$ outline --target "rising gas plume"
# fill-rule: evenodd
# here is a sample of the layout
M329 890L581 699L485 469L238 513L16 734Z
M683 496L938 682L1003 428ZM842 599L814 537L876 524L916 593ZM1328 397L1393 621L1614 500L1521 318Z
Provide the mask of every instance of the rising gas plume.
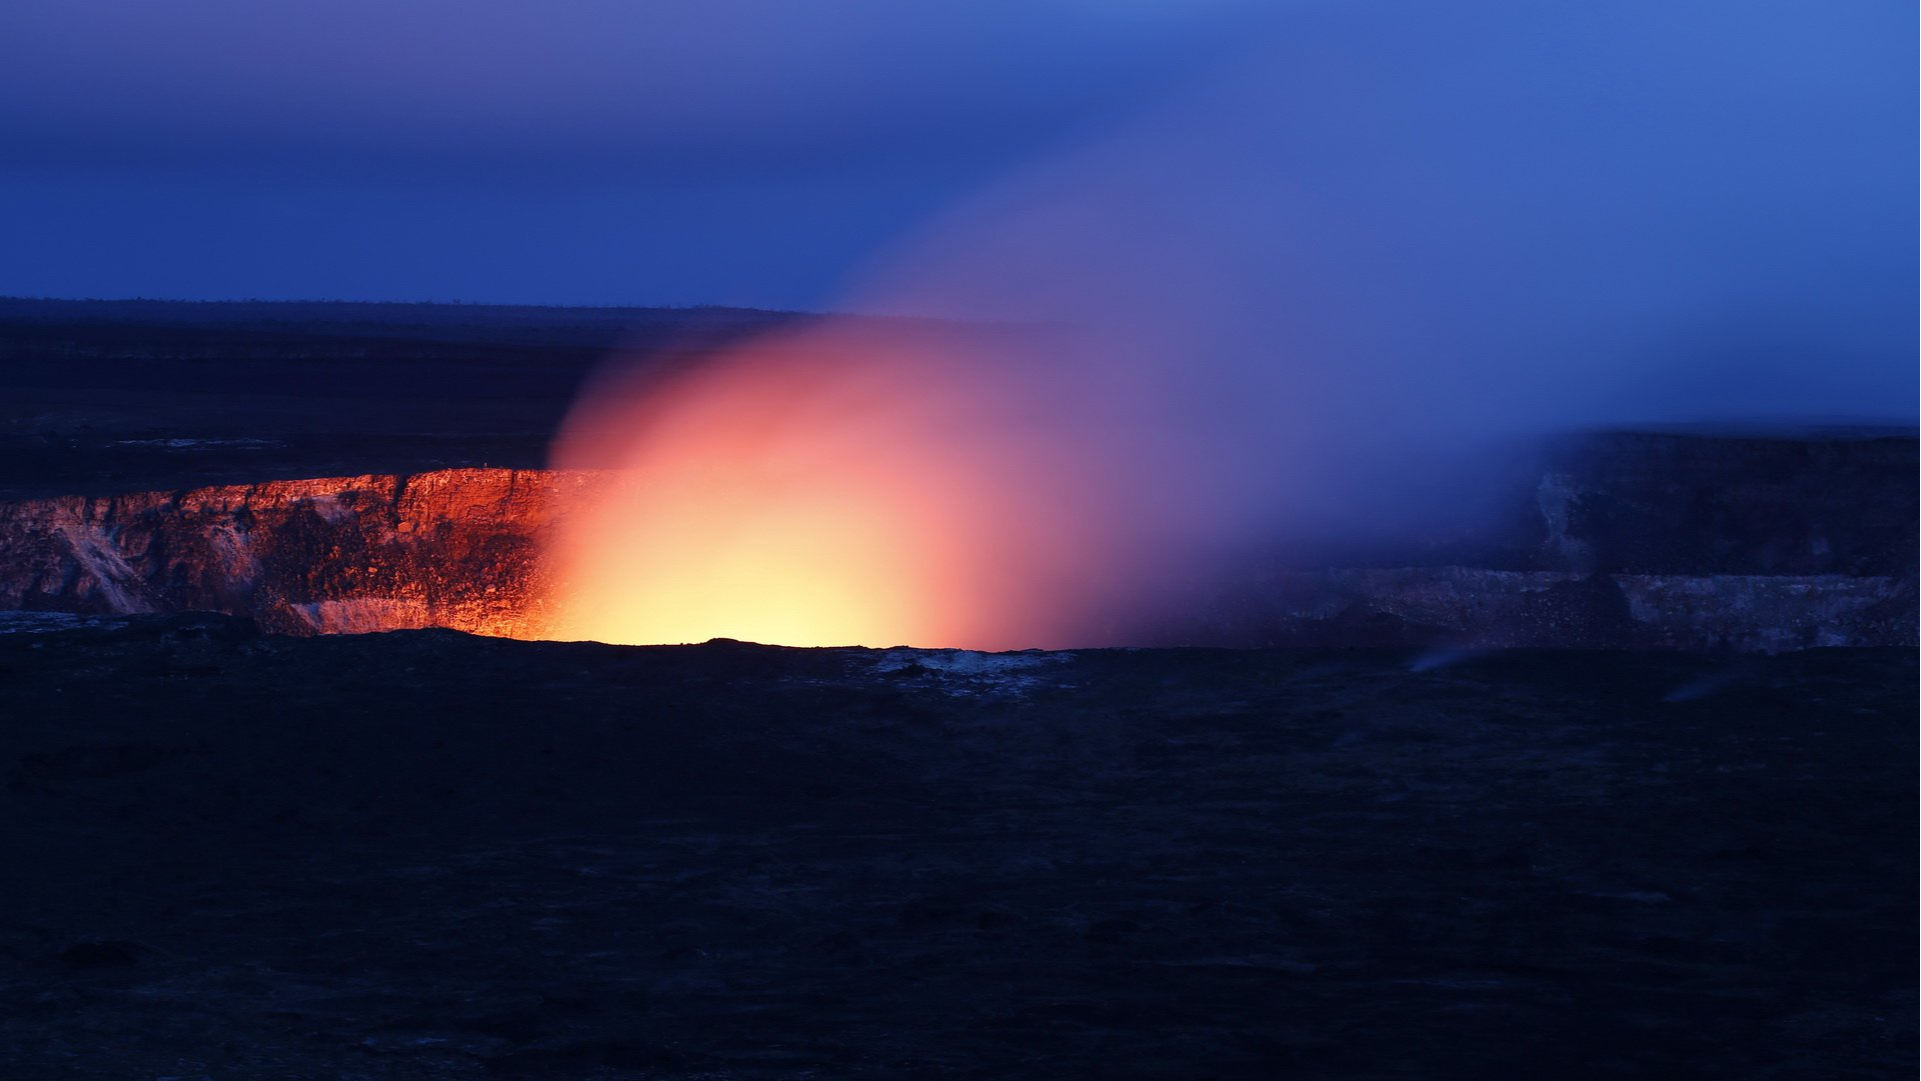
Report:
M1311 7L1268 25L1246 57L1119 130L1058 153L953 211L885 257L848 295L846 309L972 320L825 319L690 366L626 357L589 388L555 444L555 465L623 470L618 495L573 509L552 554L562 590L558 636L667 643L723 636L784 643L1018 648L1124 644L1231 558L1282 558L1288 537L1338 541L1444 522L1475 510L1474 456L1507 437L1581 424L1871 415L1912 421L1911 157L1906 119L1879 100L1895 62L1874 19L1817 5L1627 6L1577 15L1519 7L1457 11Z
M1179 532L1137 482L1155 467L1156 432L1128 415L1125 401L1044 332L997 332L848 320L777 336L690 369L605 381L577 408L558 444L560 462L618 468L626 474L614 489L568 515L555 556L574 589L567 597L561 635L624 642L675 642L731 637L787 644L913 644L995 649L1118 641L1130 602L1161 586L1148 567Z

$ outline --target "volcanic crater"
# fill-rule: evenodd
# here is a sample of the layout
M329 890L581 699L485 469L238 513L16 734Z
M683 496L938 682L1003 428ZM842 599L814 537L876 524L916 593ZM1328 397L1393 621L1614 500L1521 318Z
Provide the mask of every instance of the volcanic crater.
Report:
M764 312L452 308L423 305L210 305L0 301L10 391L0 464L0 609L105 615L207 610L250 618L271 633L310 634L434 627L526 639L552 635L567 588L546 555L561 517L620 488L619 475L545 469L546 441L605 354L646 350L659 365L685 364L798 318ZM1825 646L1909 644L1915 637L1916 446L1910 431L1593 431L1515 444L1481 521L1454 531L1322 550L1286 537L1201 577L1191 595L1143 614L1101 641L1050 645L1367 645L1778 650ZM163 366L171 373L164 391L150 377Z
M669 355L791 319L760 313L1 303L0 611L0 688L0 1072L19 1077L367 1078L371 1081L890 1078L1912 1077L1913 1071L1916 441L1913 432L1588 432L1517 451L1498 512L1472 532L1317 555L1297 546L1226 572L1209 591L1131 631L1135 643L1245 647L1034 652L541 642L559 588L542 553L566 506L620 479L543 469L545 441L598 356L648 327Z
M1914 637L1915 577L1887 554L1913 545L1912 442L1895 439L1755 440L1667 433L1590 436L1577 445L1587 473L1550 469L1513 495L1514 515L1499 529L1433 551L1410 547L1375 565L1262 566L1216 581L1214 594L1136 626L1134 645L1393 645L1636 647L1770 651L1815 646L1896 645ZM584 471L464 468L409 474L276 481L107 496L69 496L0 502L0 609L129 614L205 610L247 616L271 633L316 634L438 627L505 637L547 638L562 583L544 557L558 518L583 500L618 497L619 475Z

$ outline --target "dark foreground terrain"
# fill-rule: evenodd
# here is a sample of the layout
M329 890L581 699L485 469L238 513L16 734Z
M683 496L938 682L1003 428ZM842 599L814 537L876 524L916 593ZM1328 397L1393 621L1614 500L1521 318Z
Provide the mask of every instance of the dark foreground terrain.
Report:
M0 1077L153 1079L680 1078L1911 1078L1915 1072L1915 656L1912 650L1823 651L1723 660L1680 654L1512 652L1457 658L1360 651L1164 651L1005 655L708 646L646 649L486 640L440 631L313 639L257 637L241 622L173 615L0 636Z

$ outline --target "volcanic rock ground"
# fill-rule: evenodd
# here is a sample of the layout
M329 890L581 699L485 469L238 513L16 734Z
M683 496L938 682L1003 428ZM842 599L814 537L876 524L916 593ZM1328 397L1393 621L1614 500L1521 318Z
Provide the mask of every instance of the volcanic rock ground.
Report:
M354 1079L924 1078L1911 1077L1915 1067L1915 656L1911 650L1811 651L1769 658L1513 651L1453 659L1377 651L1111 651L1029 654L526 643L431 631L305 639L257 636L239 621L174 615L0 634L0 875L0 1075L11 1078Z

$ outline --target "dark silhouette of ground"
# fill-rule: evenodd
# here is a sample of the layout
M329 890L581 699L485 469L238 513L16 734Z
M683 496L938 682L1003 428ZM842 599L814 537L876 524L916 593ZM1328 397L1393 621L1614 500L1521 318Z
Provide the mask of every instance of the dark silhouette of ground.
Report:
M1911 1077L1915 1071L1915 653L1817 650L1772 658L1522 651L1437 660L1388 651L1127 651L1013 655L709 646L646 649L516 642L432 631L315 639L259 637L240 621L175 615L0 635L0 1076L26 1078L1274 1078Z

